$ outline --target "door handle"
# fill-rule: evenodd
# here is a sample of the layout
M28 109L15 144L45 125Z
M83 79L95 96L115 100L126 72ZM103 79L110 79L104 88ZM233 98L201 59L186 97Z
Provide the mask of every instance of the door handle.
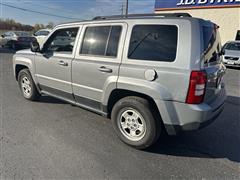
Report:
M106 73L112 73L112 69L108 68L104 67L106 66L102 66L97 69L100 71Z
M58 64L62 66L68 66L68 63L63 61L59 61Z

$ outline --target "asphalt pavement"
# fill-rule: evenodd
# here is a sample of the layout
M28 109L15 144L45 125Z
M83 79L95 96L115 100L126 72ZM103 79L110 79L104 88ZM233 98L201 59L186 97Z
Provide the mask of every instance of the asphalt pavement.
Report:
M117 137L112 127L110 120L93 113L47 96L43 97L37 102L31 102L27 101L22 97L17 84L13 76L12 63L11 58L14 53L0 48L0 180L17 179L128 179L240 179L240 69L228 69L224 81L225 81L228 95L224 111L214 123L200 131L184 133L173 137L163 137L157 144L145 151L136 150L122 143Z

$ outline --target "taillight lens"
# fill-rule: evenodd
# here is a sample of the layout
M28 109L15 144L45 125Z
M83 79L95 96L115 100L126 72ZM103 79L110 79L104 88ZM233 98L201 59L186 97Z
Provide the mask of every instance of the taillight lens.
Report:
M191 73L189 87L188 94L186 99L186 103L191 104L198 104L202 103L204 98L206 87L207 77L206 72L202 71L192 71Z

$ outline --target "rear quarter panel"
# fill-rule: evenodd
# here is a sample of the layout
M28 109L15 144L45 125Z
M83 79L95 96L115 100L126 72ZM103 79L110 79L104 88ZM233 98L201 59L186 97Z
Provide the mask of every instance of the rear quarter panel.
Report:
M140 20L130 21L129 23L128 34L126 39L125 46L122 63L120 67L119 80L118 78L117 88L122 89L127 89L131 90L151 96L154 99L158 99L170 101L174 101L185 102L186 97L188 90L190 72L193 69L199 70L200 66L199 64L200 60L200 44L199 39L200 39L198 27L199 27L198 21L194 19L186 19L174 18L172 19L156 19L144 21ZM127 58L128 54L129 45L131 37L131 32L134 25L144 25L142 24L157 25L155 24L164 25L176 25L178 28L178 42L177 53L176 58L174 62L134 60ZM155 70L157 74L157 77L155 81L148 81L145 77L145 72L148 70Z

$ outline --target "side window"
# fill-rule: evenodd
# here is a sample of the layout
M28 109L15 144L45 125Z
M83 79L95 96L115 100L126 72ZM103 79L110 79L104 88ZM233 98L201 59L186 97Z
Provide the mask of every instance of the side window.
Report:
M106 54L106 56L114 56L116 57L117 55L119 42L121 34L122 28L121 26L113 26L111 30L110 36L107 49Z
M177 48L178 30L177 26L173 25L138 25L133 27L129 48L128 53L128 57L129 59L138 60L159 61L173 62L175 60L176 56Z
M44 46L44 51L53 52L58 52L66 54L71 54L73 50L74 45L76 40L76 37L78 32L78 28L67 28L69 29L64 29L56 30L47 41L45 45Z
M206 52L210 50L214 44L216 40L217 34L217 32L214 27L207 27L203 26L203 35L204 47L204 51L206 51Z
M97 27L87 27L85 31L84 37L81 50L80 49L80 54L90 55L105 56L117 56L118 46L122 28L121 26L99 26Z

